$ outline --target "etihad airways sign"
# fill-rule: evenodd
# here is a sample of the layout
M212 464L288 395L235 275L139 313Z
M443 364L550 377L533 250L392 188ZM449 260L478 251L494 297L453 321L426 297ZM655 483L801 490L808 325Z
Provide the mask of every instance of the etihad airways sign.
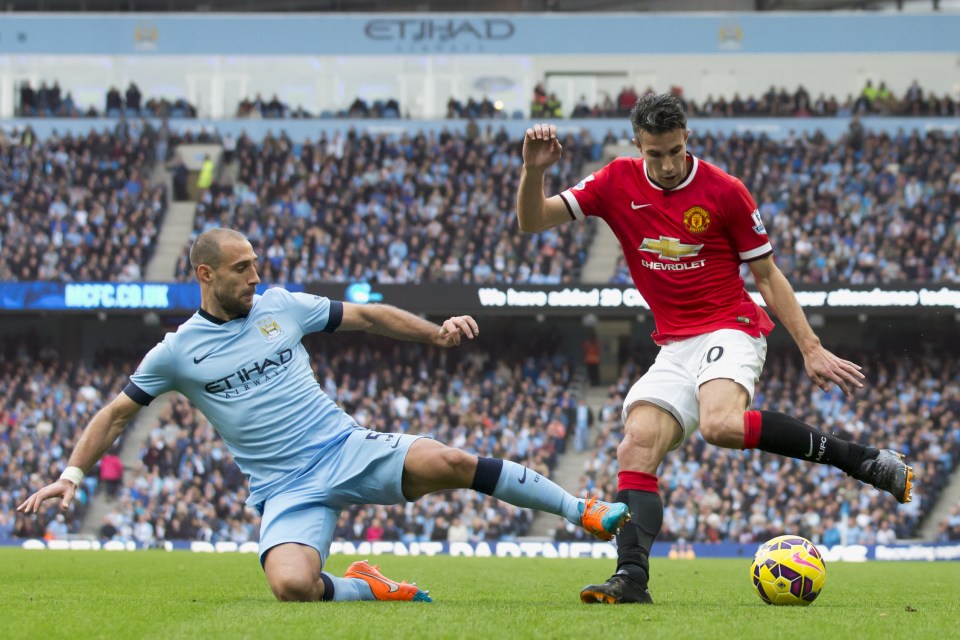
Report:
M399 48L409 48L416 51L481 51L484 43L500 42L509 40L514 36L516 29L514 24L511 20L499 18L386 18L367 21L364 26L364 35L370 40L398 45Z

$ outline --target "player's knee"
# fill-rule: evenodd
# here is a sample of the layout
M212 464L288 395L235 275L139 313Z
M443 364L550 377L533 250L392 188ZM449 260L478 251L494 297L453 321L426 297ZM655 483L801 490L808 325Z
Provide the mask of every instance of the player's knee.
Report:
M663 439L654 428L646 429L627 429L623 438L618 446L617 452L618 460L627 468L635 470L656 469L669 445L661 442Z
M322 589L317 580L306 572L300 573L290 573L274 577L270 581L270 586L277 600L281 601L302 602L318 600L322 597Z
M446 448L441 454L441 460L446 469L447 476L452 479L467 478L472 478L476 468L476 458L470 454L455 448Z
M701 416L700 430L703 438L708 444L724 447L739 447L742 442L743 434L743 424L742 417L735 419L728 415L713 414Z

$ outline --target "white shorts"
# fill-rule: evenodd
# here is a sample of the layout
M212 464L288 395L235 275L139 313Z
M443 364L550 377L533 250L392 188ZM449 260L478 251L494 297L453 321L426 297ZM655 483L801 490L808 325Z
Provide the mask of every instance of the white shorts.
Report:
M737 329L722 329L714 332L670 343L662 347L653 365L631 388L624 401L622 415L624 422L633 406L640 402L646 402L657 406L673 415L682 428L682 436L671 448L676 448L700 427L699 387L706 382L715 379L731 379L746 390L751 401L764 363L767 351L766 339L762 336L755 338Z

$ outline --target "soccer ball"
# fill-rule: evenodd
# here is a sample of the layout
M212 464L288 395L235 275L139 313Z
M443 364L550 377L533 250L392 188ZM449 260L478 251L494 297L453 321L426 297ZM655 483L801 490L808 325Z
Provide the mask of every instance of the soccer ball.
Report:
M822 590L826 576L824 562L817 548L807 539L793 535L785 535L771 539L759 547L750 569L751 580L760 598L768 604L779 605L808 605L816 599Z

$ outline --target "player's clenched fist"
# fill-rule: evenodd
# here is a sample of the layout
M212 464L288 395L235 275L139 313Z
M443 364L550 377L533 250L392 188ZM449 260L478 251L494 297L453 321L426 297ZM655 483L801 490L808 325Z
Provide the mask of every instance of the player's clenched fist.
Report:
M555 163L560 159L562 152L562 146L557 138L557 129L555 125L549 124L534 124L525 132L522 155L525 167L529 169L545 168Z
M478 326L475 320L470 316L458 316L452 317L445 321L438 332L436 345L444 347L458 346L461 341L461 336L465 336L469 339L475 338L479 332Z

